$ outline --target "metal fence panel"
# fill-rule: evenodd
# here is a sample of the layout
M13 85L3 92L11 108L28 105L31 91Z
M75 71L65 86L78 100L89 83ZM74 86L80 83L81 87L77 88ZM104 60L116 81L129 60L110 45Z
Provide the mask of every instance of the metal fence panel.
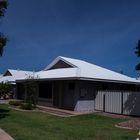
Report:
M128 115L131 115L140 116L140 92L135 92L129 91L131 92L127 91L129 92L123 91L98 91L95 99L95 109L97 110L113 113Z
M140 116L140 92L123 92L123 114L127 115L131 115Z
M117 92L113 91L114 92L106 92L105 97L105 112L108 112L120 114L122 113L122 93L121 92Z
M105 93L101 91L98 91L95 99L95 110L98 110L103 111L104 107L104 95Z

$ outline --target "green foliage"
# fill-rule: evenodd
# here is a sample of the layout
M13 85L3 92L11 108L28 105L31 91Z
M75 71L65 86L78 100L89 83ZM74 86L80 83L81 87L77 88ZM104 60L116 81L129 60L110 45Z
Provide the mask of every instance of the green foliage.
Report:
M140 57L140 41L139 39L136 47L135 54L138 56L136 57ZM140 70L140 63L138 63L135 67L136 70Z
M3 17L6 10L8 5L8 1L6 0L0 0L0 18L2 15Z
M139 58L140 56L140 41L139 39L136 47L135 55L136 54Z
M25 84L25 103L33 104L35 107L37 103L38 92L37 91L37 86L36 82L32 81L28 81L28 79Z
M23 104L23 101L21 100L17 100L13 99L15 100L11 100L10 99L9 104L15 106L20 106L22 102Z
M20 106L21 109L30 110L34 109L33 108L32 104L30 103L21 103Z
M0 97L6 98L6 96L11 96L13 93L12 89L13 91L12 85L5 83L0 83Z
M6 46L7 42L7 38L2 34L0 34L0 56L2 56L3 52L3 48Z
M135 67L136 70L140 70L140 63L138 63Z
M0 56L2 56L4 47L6 46L7 42L7 37L5 37L1 32L0 35ZM7 8L8 4L8 1L6 0L0 0L0 17L3 17Z

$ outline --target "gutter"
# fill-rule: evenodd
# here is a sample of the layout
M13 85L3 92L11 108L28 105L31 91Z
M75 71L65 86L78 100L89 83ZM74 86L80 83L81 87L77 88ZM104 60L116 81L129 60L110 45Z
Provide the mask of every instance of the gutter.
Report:
M63 78L46 78L38 79L40 78L36 79L28 79L16 80L16 83L21 83L27 81L50 81L65 80L79 80L90 81L105 82L116 83L120 83L125 84L123 83L127 84L131 84L140 85L140 82L123 81L115 80L100 79L87 78L83 77L65 77Z

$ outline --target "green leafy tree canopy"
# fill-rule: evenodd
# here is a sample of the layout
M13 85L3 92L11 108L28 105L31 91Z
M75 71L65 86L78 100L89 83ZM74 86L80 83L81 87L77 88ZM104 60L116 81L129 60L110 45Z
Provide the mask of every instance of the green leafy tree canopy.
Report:
M139 39L136 47L135 53L139 58L140 56L140 41ZM140 70L140 63L138 63L135 67L136 70Z
M0 56L2 56L4 47L5 47L7 43L7 39L1 32L0 34Z
M0 0L0 18L4 16L6 10L8 5L8 1L6 0ZM4 47L5 47L7 43L7 39L1 32L0 34L0 56L2 56Z
M7 0L0 0L0 17L4 16L4 14L7 8L8 3Z

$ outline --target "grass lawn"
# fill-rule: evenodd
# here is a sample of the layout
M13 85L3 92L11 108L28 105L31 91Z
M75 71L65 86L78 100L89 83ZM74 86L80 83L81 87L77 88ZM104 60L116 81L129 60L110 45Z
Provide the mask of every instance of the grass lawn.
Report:
M8 109L8 106L4 105L0 105L0 127L4 129L6 131L17 140L134 140L136 139L138 130L127 130L116 128L113 126L117 123L118 123L125 120L123 119L116 119L100 116L99 116L92 114L88 115L84 115L73 117L65 118L53 116L46 113L30 112L24 112L16 111Z

